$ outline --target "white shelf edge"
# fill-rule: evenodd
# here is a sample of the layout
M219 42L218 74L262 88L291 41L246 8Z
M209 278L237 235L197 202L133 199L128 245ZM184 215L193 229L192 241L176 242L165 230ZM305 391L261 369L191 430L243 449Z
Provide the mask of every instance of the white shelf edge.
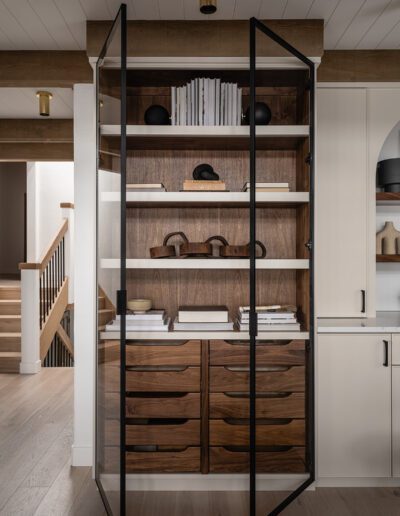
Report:
M147 332L132 332L128 331L126 334L126 340L203 340L211 340L215 339L228 340L249 340L250 336L247 332L231 331L226 332L220 331L200 331L196 332L192 331ZM260 332L256 338L258 340L272 340L309 339L309 333L301 331L283 332ZM105 340L120 340L120 332L116 331L102 331L100 334L100 339Z
M126 269L201 269L224 270L249 270L249 259L201 258L190 258L186 259L182 258L159 259L143 258L138 259L126 259ZM305 259L256 259L256 269L260 270L281 269L309 269L309 260ZM120 269L120 258L105 258L100 260L100 267L103 269Z
M141 125L126 125L126 136L149 137L179 137L183 138L190 137L196 137L200 138L205 137L249 137L250 131L248 126L173 126ZM256 126L256 137L307 137L309 134L309 125L270 125L266 126ZM104 136L119 136L121 133L121 125L102 124L100 133Z
M127 202L148 203L210 203L249 203L250 197L248 192L172 192L133 192L127 191L126 196ZM309 202L309 192L256 192L256 203L296 203L300 204ZM120 192L101 192L100 199L103 202L120 202Z

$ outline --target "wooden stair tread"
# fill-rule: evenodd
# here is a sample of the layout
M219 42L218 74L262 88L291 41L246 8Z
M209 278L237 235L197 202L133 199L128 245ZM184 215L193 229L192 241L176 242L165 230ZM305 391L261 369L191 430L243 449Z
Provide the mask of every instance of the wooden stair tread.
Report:
M21 352L11 352L5 351L7 352L0 352L0 360L3 358L20 358L21 356Z
M13 314L7 315L0 314L0 319L21 319L21 315L17 315Z
M0 332L0 340L2 337L6 338L10 338L14 337L17 338L21 338L21 332Z
M21 304L21 299L0 299L0 307L1 305L2 304Z

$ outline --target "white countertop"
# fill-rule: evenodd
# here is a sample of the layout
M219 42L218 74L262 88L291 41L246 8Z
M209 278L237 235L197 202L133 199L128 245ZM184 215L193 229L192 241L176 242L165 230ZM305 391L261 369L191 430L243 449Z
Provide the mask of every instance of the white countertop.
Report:
M377 312L376 318L318 318L317 323L318 333L400 333L400 312Z

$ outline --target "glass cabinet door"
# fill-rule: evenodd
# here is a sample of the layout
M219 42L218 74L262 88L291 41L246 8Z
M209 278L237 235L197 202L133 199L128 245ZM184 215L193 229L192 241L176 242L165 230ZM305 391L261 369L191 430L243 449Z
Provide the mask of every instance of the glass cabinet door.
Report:
M114 21L101 52L96 66L97 142L97 275L98 289L96 407L96 480L108 514L117 515L125 515L125 438L124 434L125 330L125 278L126 256L125 244L126 172L126 6L122 5ZM113 320L117 315L117 324L115 331L108 333L106 338L104 332L105 326Z

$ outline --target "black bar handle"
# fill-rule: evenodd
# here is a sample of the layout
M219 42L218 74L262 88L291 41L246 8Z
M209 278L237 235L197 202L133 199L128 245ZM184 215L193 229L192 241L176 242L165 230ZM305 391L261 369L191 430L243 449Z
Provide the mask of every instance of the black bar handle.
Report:
M366 292L365 290L361 290L362 298L362 304L361 313L365 313L366 311Z
M387 340L383 340L385 353L385 356L383 364L384 367L388 367L389 365L389 343Z

